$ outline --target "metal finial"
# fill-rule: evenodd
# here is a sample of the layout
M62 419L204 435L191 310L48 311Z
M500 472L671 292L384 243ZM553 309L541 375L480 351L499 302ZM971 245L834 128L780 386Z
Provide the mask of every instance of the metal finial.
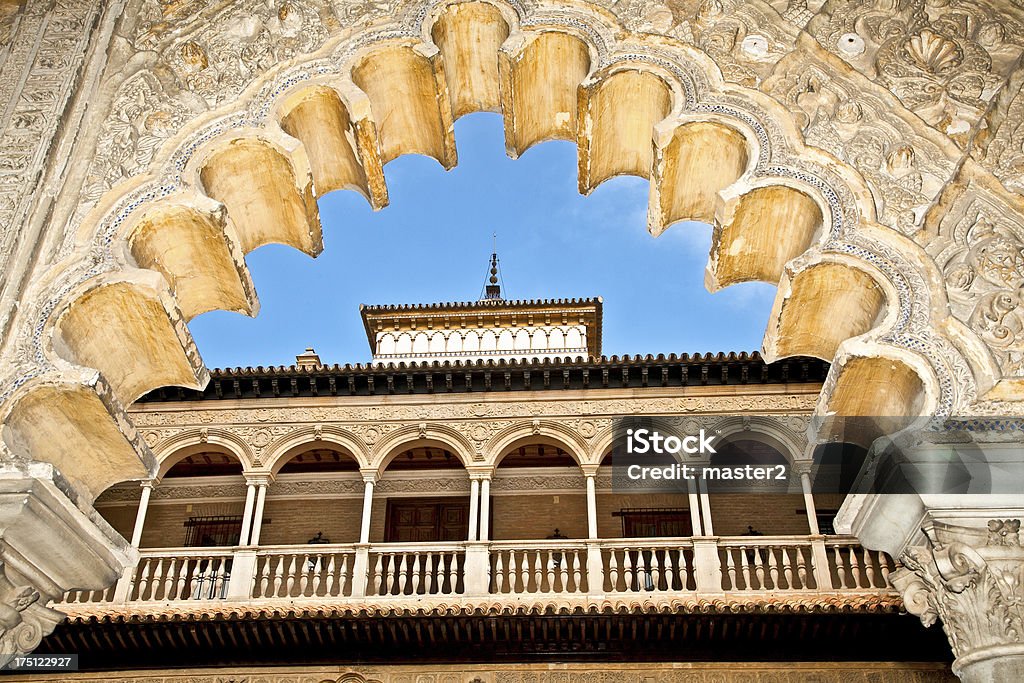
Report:
M499 271L499 262L496 249L496 233L492 233L493 245L493 249L490 260L489 276L487 284L485 288L484 300L502 300L498 275Z

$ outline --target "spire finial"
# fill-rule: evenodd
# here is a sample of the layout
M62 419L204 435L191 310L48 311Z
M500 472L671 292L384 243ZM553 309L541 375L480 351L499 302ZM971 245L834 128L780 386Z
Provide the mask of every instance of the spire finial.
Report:
M493 249L490 260L489 276L485 291L484 300L502 300L498 275L499 271L499 262L496 250L496 233L492 233Z

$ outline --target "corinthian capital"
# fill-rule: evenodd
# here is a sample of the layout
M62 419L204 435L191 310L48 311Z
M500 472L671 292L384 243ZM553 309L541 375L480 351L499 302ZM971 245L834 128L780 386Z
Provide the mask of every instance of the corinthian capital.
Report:
M963 681L1024 681L1024 552L1020 540L1020 520L989 520L987 529L968 528L933 522L923 529L928 544L907 548L900 558L903 568L891 575L892 584L902 593L907 610L920 617L927 627L940 619L957 658L952 668Z

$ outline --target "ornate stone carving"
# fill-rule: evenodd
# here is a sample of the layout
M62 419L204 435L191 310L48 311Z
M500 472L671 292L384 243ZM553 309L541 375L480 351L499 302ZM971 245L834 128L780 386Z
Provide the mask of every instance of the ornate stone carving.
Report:
M936 522L925 528L927 547L909 547L900 559L905 567L892 574L892 583L902 593L907 610L920 617L927 627L940 618L957 657L954 668L964 680L1017 680L1024 671L1024 550L1019 541L1020 520L989 520L987 530L956 527ZM994 678L979 677L980 671L984 677L999 672Z
M808 142L848 161L863 175L871 189L880 221L910 235L920 228L926 211L956 172L962 154L948 139L916 124L914 117L901 109L889 92L876 86L827 54L820 54L821 61L808 63L806 54L794 54L780 61L764 86L765 91L782 100L798 118Z
M971 138L972 130L1016 64L1024 42L1023 12L1009 4L955 0L932 5L920 0L892 3L881 0L861 0L854 2L832 0L808 23L808 30L822 45L895 94L906 107L965 148ZM863 42L863 50L849 50L850 35Z
M9 663L16 655L30 652L37 647L43 637L49 634L57 623L63 619L63 615L46 607L39 591L30 584L14 584L8 575L5 562L0 559L0 666Z
M761 414L808 412L812 410L817 397L813 394L788 394L778 395L750 394L746 395L717 395L665 398L512 401L489 404L487 408L488 419L480 419L480 409L476 404L458 403L425 403L393 404L385 411L378 407L337 405L313 407L298 405L271 409L209 408L171 409L158 411L148 408L132 412L133 421L141 428L173 427L218 424L251 425L255 422L285 423L294 424L324 422L355 422L364 424L350 429L376 430L378 439L396 426L383 420L404 421L442 420L446 422L461 420L476 420L467 433L474 441L475 426L480 425L489 430L495 419L533 417L571 417L612 416L639 413L657 414L700 413L728 414L746 412Z
M0 154L0 263L1 283L25 265L9 267L7 261L13 254L36 196L35 191L49 162L47 155L58 132L64 110L73 92L90 38L89 28L96 19L100 4L94 0L79 2L61 0L53 3L4 3L0 13L0 139L4 140ZM0 308L0 335L2 335L7 311Z
M953 315L972 329L988 345L1005 378L1024 377L1024 273L1024 223L1014 220L1010 205L1022 203L991 183L978 182L976 175L966 171L965 177L946 192L944 210L937 225L931 224L921 241L929 240L927 248L941 269L948 284L949 307Z
M997 100L986 116L981 129L975 139L972 156L999 178L1007 189L1024 194L1024 69L1018 69L1008 83L1000 92Z
M755 87L767 77L775 63L794 48L795 30L780 20L769 5L759 2L741 2L737 0L670 0L666 3L627 0L609 3L629 27L635 30L671 36L695 45L713 57L727 81Z

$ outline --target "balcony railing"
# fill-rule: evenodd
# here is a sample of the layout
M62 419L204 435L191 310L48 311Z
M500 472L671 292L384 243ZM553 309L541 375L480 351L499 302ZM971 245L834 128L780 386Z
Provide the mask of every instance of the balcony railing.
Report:
M861 547L850 537L788 536L784 537L720 537L466 542L462 543L407 543L142 550L138 564L127 572L115 588L99 591L71 591L60 604L105 603L166 603L223 601L230 602L319 600L369 602L436 596L473 598L499 596L509 599L542 595L620 596L627 594L682 594L717 596L736 594L876 594L889 592L888 577L896 565L887 555Z

